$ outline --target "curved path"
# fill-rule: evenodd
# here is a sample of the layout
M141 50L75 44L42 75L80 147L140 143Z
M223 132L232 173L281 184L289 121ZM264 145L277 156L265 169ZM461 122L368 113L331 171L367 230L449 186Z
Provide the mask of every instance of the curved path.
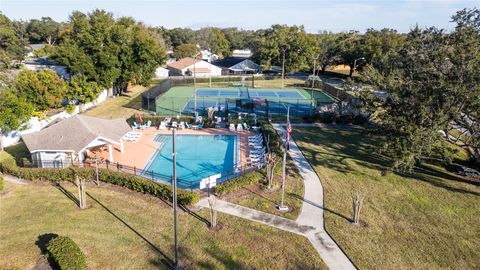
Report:
M327 266L331 269L357 269L345 254L324 229L323 196L323 188L319 178L313 169L303 155L295 142L291 139L289 154L297 167L304 181L305 192L301 211L296 221L270 214L217 199L216 207L218 211L235 216L264 224L307 237L319 254ZM209 208L207 198L203 198L197 205L201 207ZM278 133L284 133L285 129L280 124L272 124Z

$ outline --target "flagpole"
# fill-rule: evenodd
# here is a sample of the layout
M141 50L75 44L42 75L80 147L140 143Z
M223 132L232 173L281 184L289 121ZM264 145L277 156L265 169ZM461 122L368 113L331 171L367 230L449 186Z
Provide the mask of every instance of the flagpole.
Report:
M279 211L280 211L284 212L289 210L288 206L284 205L284 195L285 189L286 169L286 164L287 148L287 144L289 139L289 135L288 133L290 123L289 122L289 107L287 107L287 125L285 135L284 147L283 152L284 150L283 157L282 176L282 185L281 200L281 204L277 207Z
M178 238L177 233L178 227L177 206L177 186L176 165L176 129L172 129L172 145L173 165L172 186L173 191L173 195L174 229L174 256L175 254L174 261L174 269L177 269L178 265Z

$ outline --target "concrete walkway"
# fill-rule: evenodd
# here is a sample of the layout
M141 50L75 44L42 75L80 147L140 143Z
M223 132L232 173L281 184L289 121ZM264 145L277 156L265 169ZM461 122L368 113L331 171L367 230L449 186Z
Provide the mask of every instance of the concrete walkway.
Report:
M357 269L353 264L328 234L324 228L323 197L323 188L319 178L301 152L296 144L292 139L289 154L299 170L304 182L305 192L301 212L296 221L294 221L281 217L224 201L217 198L216 206L218 211L224 213L268 225L286 231L298 234L307 237L319 254L327 266L331 269ZM203 198L197 205L205 208L209 207L207 198ZM273 124L274 128L280 133L284 133L285 129L280 125Z
M30 182L25 181L13 176L6 174L0 174L1 177L7 182L13 184L21 185L25 185L29 183Z

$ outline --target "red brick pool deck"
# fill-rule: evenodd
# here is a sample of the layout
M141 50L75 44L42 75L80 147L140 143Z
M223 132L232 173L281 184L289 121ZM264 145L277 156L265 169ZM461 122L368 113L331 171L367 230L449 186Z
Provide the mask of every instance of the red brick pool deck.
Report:
M120 147L115 145L113 148L113 161L120 164L138 168L140 169L144 169L150 159L158 148L159 143L154 141L155 136L159 134L172 134L172 130L159 130L153 127L142 130L135 130L133 131L141 133L139 140L134 142L124 141L124 152L120 153ZM240 165L246 165L248 154L250 149L248 145L248 136L254 135L256 132L246 131L236 131L234 132L224 128L206 128L201 130L181 129L177 130L177 134L220 135L238 135L240 140ZM107 160L109 156L107 148L103 150L93 150L92 152L101 158Z

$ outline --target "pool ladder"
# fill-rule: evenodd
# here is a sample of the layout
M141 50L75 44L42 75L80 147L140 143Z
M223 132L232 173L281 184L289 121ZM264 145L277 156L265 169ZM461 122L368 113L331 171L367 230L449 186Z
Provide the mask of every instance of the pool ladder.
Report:
M159 143L159 149L163 147L165 144L167 140L168 139L164 136L156 136L154 139L154 141Z

